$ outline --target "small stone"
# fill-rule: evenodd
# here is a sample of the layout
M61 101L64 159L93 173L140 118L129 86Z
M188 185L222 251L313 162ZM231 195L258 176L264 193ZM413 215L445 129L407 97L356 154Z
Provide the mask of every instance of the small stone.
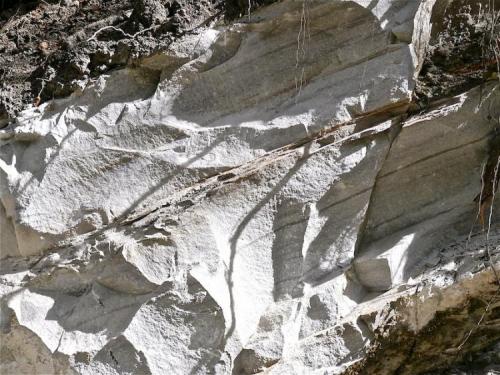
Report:
M38 48L43 51L43 50L47 50L49 47L49 45L47 41L43 41L39 43Z

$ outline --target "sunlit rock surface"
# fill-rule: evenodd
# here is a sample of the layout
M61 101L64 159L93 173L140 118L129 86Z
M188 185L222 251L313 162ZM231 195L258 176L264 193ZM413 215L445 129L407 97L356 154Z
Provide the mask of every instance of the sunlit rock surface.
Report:
M487 166L498 144L500 96L497 82L490 82L453 97L442 99L417 112L411 109L412 96L431 31L432 0L288 1L272 4L231 25L202 28L177 40L169 51L143 59L140 64L102 76L68 98L23 111L13 124L0 130L1 324L0 372L8 374L327 374L419 374L452 365L467 353L485 349L499 340L497 274L500 236L498 199L481 206ZM454 333L433 337L432 328L447 324Z

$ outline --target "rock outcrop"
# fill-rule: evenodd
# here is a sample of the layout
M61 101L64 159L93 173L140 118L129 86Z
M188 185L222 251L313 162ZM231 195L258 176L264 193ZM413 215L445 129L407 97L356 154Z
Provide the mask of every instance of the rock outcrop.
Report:
M500 363L496 350L500 337L500 212L495 195L498 187L500 138L500 91L490 59L478 65L472 51L464 71L436 59L437 50L453 42L464 29L435 23L464 16L458 1L429 0L281 1L253 9L244 17L228 24L214 21L176 35L166 49L135 59L124 67L80 82L69 97L50 100L22 111L0 131L1 372L8 374L413 374L494 371ZM487 12L494 14L493 1L483 1L479 18L469 9L477 33L498 32L498 24L488 24ZM137 6L127 22L142 22L146 27L168 21L168 13L154 12L153 0L141 19ZM472 36L468 41L496 41ZM441 90L432 87L446 81Z

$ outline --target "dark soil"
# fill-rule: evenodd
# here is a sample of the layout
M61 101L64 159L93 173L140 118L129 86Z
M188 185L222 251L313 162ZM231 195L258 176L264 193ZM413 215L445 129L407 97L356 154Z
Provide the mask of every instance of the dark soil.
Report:
M367 352L366 357L347 369L342 375L439 375L478 374L475 370L498 365L499 358L491 355L491 351L500 341L500 306L497 293L493 291L481 297L485 299L470 298L464 305L454 309L436 313L435 317L417 334L400 324L389 322L387 326L375 332L375 340ZM399 302L391 304L393 309L398 310ZM461 368L464 372L452 372Z
M248 0L42 0L33 1L0 0L0 127L29 104L37 104L54 98L67 96L79 88L85 80L111 70L131 64L137 59L166 49L174 39L186 33L195 32L197 28L215 21L228 20L248 14ZM275 0L251 0L252 9Z
M425 103L432 99L454 95L463 92L488 80L498 79L500 35L500 0L480 0L476 1L464 0L438 0L434 8L432 17L433 33L427 55L418 80L415 94L418 101Z

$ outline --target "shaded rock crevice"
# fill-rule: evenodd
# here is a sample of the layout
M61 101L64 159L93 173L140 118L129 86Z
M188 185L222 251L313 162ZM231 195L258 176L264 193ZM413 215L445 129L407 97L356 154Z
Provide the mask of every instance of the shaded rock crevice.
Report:
M0 370L8 373L149 374L419 374L496 368L491 352L499 339L497 272L500 253L500 213L496 197L500 97L495 72L480 44L495 28L486 21L486 1L467 8L466 1L423 0L187 1L144 0L119 3L92 0L62 3L41 2L9 20L12 8L0 10L0 26L8 30L6 50L11 51L12 31L23 19L29 27L17 33L20 62L35 42L21 39L38 16L76 21L66 48L49 38L31 61L44 61L39 70L20 73L44 78L40 101L23 108L35 83L11 84L8 72L4 83L17 93L0 130L0 270L1 328Z

